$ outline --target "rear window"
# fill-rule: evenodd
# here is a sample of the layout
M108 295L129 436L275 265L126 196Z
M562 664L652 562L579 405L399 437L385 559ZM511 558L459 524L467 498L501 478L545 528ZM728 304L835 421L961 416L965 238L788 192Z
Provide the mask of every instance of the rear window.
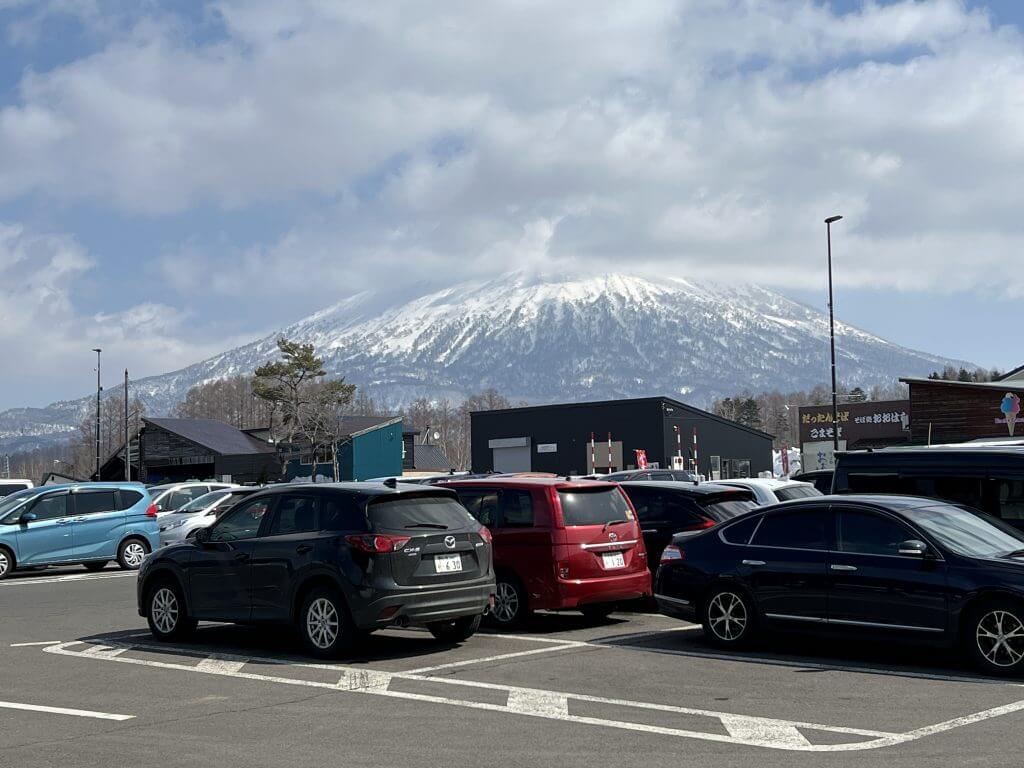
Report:
M710 499L700 506L716 521L728 520L748 512L758 507L757 502L750 498L723 498L719 497Z
M603 525L610 522L625 521L633 518L623 494L615 488L590 491L558 491L565 526Z
M23 483L0 483L0 498L27 488L28 486Z
M822 495L817 489L812 486L786 486L775 490L774 495L781 501L787 501L796 499Z
M416 496L394 498L384 497L378 501L372 501L367 509L370 522L376 529L397 530L420 530L425 531L464 528L476 522L463 506L454 499L440 496Z

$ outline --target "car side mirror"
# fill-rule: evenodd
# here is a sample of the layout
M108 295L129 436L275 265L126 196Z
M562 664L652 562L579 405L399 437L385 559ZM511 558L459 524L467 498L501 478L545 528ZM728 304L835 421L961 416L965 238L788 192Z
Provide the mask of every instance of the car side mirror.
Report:
M928 553L928 547L924 542L917 540L908 540L899 544L898 551L898 555L903 555L919 557L925 557Z
M27 511L20 516L19 521L20 523L25 524L32 522L38 519L36 513L29 511Z
M200 528L194 533L194 538L197 542L202 543L209 541L211 533L211 528Z

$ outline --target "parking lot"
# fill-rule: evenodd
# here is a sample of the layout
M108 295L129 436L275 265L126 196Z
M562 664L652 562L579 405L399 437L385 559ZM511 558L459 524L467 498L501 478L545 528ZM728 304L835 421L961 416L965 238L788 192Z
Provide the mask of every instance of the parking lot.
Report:
M481 633L458 647L441 645L425 632L400 630L377 633L357 656L335 664L318 663L299 655L288 633L218 625L203 626L187 646L154 644L134 607L135 574L109 569L95 575L69 568L17 574L0 585L3 687L0 697L0 766L104 766L142 760L178 767L208 761L221 765L319 765L343 761L349 765L417 764L596 765L613 755L633 755L646 762L685 761L689 765L893 765L932 765L937 759L958 764L1018 765L1016 734L1024 716L1024 687L980 677L940 654L911 648L829 647L827 641L778 639L744 655L724 655L704 645L696 628L644 612L615 613L608 621L591 622L576 614L541 614L519 635Z

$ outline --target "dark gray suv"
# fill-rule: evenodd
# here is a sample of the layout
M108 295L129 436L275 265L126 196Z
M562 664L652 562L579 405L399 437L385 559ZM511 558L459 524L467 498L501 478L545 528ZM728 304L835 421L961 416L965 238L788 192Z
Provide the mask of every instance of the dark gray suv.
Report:
M386 626L425 625L438 639L456 643L473 635L493 600L495 588L490 534L460 505L454 492L443 488L389 483L349 483L282 486L261 491L236 505L210 528L200 530L195 539L162 548L146 560L140 571L137 590L139 614L147 618L152 635L161 640L179 639L193 630L198 620L293 624L310 654L328 658L345 652L359 636Z

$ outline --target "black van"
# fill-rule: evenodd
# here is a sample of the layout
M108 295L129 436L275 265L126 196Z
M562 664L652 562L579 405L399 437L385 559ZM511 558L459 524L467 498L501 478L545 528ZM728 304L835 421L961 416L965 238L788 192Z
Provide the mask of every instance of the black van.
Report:
M885 493L930 497L967 505L999 517L1015 527L1024 529L1024 445L991 446L966 445L904 448L839 453L834 480L834 493Z

